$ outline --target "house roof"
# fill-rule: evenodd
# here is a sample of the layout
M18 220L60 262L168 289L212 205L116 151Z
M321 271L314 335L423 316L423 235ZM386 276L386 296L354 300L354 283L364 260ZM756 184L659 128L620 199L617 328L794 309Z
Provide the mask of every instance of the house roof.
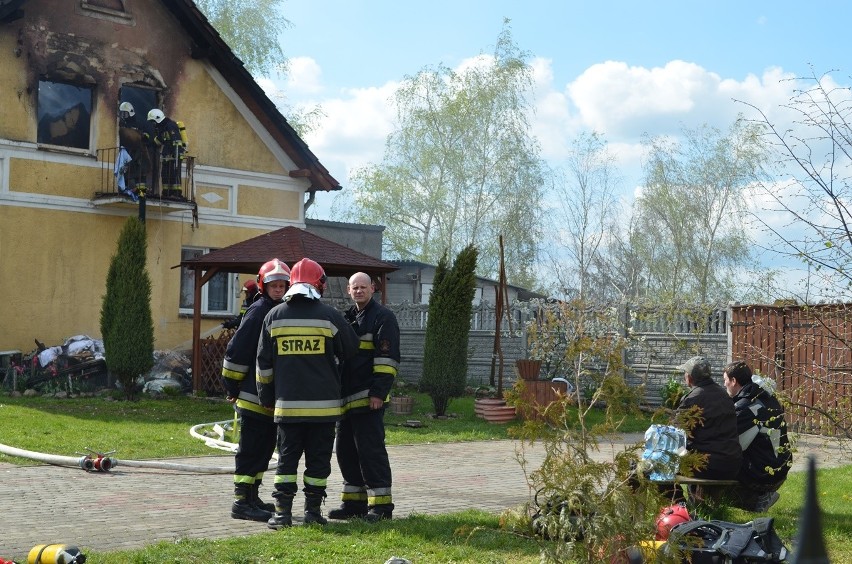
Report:
M350 276L359 270L375 276L399 270L397 266L320 237L300 228L288 226L188 260L182 261L179 266L195 269L208 270L215 268L225 272L257 273L261 265L274 257L279 259L291 266L306 256L319 263L329 276Z
M322 191L341 190L340 184L321 163L257 83L242 63L192 0L163 0L164 5L186 30L193 43L192 57L199 59L206 59L215 66L256 117L270 133L299 169L290 172L291 177L307 177L312 182L309 191L324 190Z

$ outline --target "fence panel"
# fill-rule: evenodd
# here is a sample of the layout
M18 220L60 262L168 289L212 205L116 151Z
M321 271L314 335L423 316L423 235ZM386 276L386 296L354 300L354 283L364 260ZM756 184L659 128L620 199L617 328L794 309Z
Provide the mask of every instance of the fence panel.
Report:
M810 306L734 306L732 310L731 341L732 357L746 360L756 371L773 377L782 392L790 398L791 405L787 411L787 423L794 431L824 434L837 434L838 426L848 430L852 421L849 398L852 393L852 352L850 348L852 333L852 310L848 303Z

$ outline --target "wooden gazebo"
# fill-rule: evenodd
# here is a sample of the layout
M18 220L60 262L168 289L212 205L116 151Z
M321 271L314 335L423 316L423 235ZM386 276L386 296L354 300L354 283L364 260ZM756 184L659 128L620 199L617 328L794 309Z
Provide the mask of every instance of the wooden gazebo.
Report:
M222 273L256 274L262 264L273 258L277 258L291 266L306 256L322 265L328 277L348 277L359 271L367 273L374 279L378 279L382 288L386 288L386 274L398 270L397 266L320 237L297 227L285 227L182 262L176 267L189 268L195 273L192 347L193 389L200 389L201 344L201 289L215 274Z

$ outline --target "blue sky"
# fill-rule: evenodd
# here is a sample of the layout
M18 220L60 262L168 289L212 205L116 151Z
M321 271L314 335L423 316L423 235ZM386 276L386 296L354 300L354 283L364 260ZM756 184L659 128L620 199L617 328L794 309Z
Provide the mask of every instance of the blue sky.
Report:
M315 153L347 190L352 169L381 159L384 139L393 128L393 114L388 100L399 81L425 67L441 63L453 68L483 52L490 53L505 18L509 18L514 41L529 54L536 69L536 115L532 131L541 143L544 157L557 167L570 140L583 130L604 133L623 170L623 193L629 198L641 181L641 135L676 134L682 126L693 127L707 123L725 130L745 107L732 101L733 97L770 109L787 100L798 76L840 69L833 77L842 82L848 72L842 45L850 19L850 8L843 2L737 1L696 2L652 1L587 2L532 0L438 0L418 3L383 0L286 0L283 14L293 25L280 36L282 47L293 65L288 76L259 80L276 102L297 106L319 104L326 115L319 129L305 138ZM331 195L320 195L315 213L328 220Z
M513 39L522 50L529 52L535 79L533 131L549 164L559 167L571 142L579 133L595 131L605 135L623 178L619 191L628 205L642 187L643 136L676 136L682 128L708 124L726 131L740 113L756 117L740 100L756 105L782 126L789 122L779 109L803 83L797 78L832 71L831 80L846 87L852 82L844 42L852 16L852 4L819 0L810 2L726 0L712 2L634 1L589 2L532 0L434 0L428 3L381 0L285 0L282 14L293 23L279 38L292 66L287 77L259 77L259 82L279 105L300 107L321 106L325 116L319 127L305 137L312 150L343 186L341 194L319 194L310 216L337 220L336 207L348 205L351 171L363 165L380 162L386 137L394 128L394 112L388 101L402 78L440 63L456 69L481 53L490 54L505 18L509 18Z

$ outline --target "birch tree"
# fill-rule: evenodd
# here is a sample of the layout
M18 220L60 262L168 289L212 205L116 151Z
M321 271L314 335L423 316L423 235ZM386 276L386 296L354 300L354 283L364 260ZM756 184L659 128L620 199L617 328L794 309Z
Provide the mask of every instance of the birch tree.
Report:
M524 285L533 281L532 270L538 250L540 205L545 167L540 157L538 144L529 133L528 114L530 110L531 68L514 42L506 21L491 56L482 55L463 68L455 70L442 66L427 68L406 79L394 96L399 126L387 137L383 162L360 168L352 176L357 221L386 225L384 239L388 256L434 263L446 252L453 257L468 245L475 245L480 253L478 273L495 278L499 267L498 235L504 234L506 262L512 265L508 276L513 283Z
M760 178L766 158L765 148L756 128L739 119L727 133L710 126L682 130L682 141L659 138L647 139L648 157L645 166L645 189L637 201L638 238L634 238L635 249L644 257L648 291L656 297L663 299L687 299L705 303L709 300L728 300L735 291L735 276L738 268L750 262L750 242L744 227L746 215L744 191Z

